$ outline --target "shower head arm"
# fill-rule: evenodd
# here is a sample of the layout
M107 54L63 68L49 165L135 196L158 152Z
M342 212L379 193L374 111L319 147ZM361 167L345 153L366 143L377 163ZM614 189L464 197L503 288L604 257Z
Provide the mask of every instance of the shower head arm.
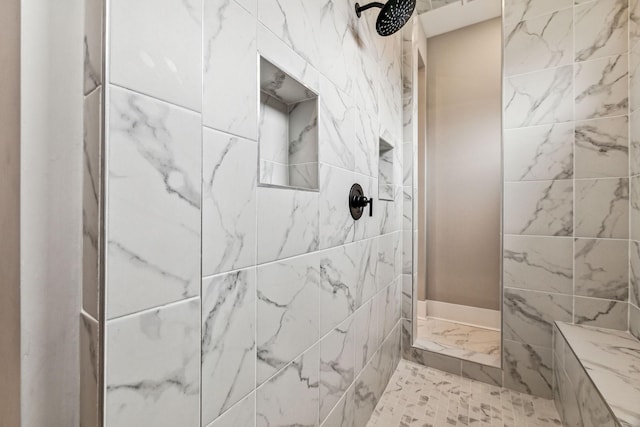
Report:
M385 4L378 2L372 2L361 7L359 3L355 3L355 9L357 17L360 18L362 12L374 7L383 8Z

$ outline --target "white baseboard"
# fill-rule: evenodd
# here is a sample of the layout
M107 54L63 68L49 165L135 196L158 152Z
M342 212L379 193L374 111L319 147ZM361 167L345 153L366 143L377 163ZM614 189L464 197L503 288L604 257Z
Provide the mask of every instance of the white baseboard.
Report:
M490 329L500 330L501 324L501 315L500 311L480 308L456 304L427 300L427 301L417 301L417 315L422 318L429 317L442 319Z

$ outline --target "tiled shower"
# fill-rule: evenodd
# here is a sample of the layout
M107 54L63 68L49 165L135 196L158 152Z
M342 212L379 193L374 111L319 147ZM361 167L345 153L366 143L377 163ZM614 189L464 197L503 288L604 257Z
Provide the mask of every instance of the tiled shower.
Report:
M506 0L504 6L504 158L503 357L501 370L412 349L416 231L414 193L417 142L414 68L422 34L417 21L390 38L375 34L375 14L355 18L354 1L252 0L85 0L85 117L83 219L83 310L81 320L81 425L271 426L276 425L365 426L401 357L457 374L541 397L553 396L552 323L557 320L631 331L640 337L640 233L640 176L637 106L638 1L632 0ZM262 122L268 83L261 73L269 63L279 77L297 82L308 97L273 109L289 121L270 128ZM354 221L345 205L346 193L356 182L374 199L373 214ZM298 101L311 99L316 107L303 126L296 126L291 115ZM288 134L285 151L268 150L266 135ZM307 150L296 159L291 144L302 141ZM291 137L302 130L311 132L301 139Z
M356 19L351 1L310 2L263 0L114 1L86 0L85 252L83 362L82 425L170 425L193 426L270 425L365 425L400 358L402 121L401 36L377 37L372 16ZM317 98L315 113L304 126L297 125L288 110L291 134L301 127L316 136L296 141L308 151L299 160L282 169L286 180L269 180L264 161L274 151L268 141L280 127L261 110L261 97L285 75ZM353 183L361 183L366 196L374 197L373 216L365 215L356 223L343 202ZM379 148L382 139L388 148L385 189L391 190L385 200L378 200ZM314 172L301 180L294 177L297 163ZM267 68L276 76L269 82Z

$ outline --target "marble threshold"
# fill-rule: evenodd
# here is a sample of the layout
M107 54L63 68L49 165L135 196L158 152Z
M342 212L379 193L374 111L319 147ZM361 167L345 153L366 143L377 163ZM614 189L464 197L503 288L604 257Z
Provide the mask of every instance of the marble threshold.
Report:
M434 318L417 318L417 335L414 345L425 350L482 364L500 368L501 339L500 331Z

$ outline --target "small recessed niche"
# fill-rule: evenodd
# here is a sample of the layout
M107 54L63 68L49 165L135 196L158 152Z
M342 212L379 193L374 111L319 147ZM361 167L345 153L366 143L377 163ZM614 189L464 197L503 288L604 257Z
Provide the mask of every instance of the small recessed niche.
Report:
M394 174L393 173L394 166L393 162L394 156L394 147L382 138L379 141L379 198L381 200L386 200L393 201L395 193L393 179Z
M259 142L260 159L259 164L260 185L313 190L318 190L318 95L268 60L260 57L260 97Z

